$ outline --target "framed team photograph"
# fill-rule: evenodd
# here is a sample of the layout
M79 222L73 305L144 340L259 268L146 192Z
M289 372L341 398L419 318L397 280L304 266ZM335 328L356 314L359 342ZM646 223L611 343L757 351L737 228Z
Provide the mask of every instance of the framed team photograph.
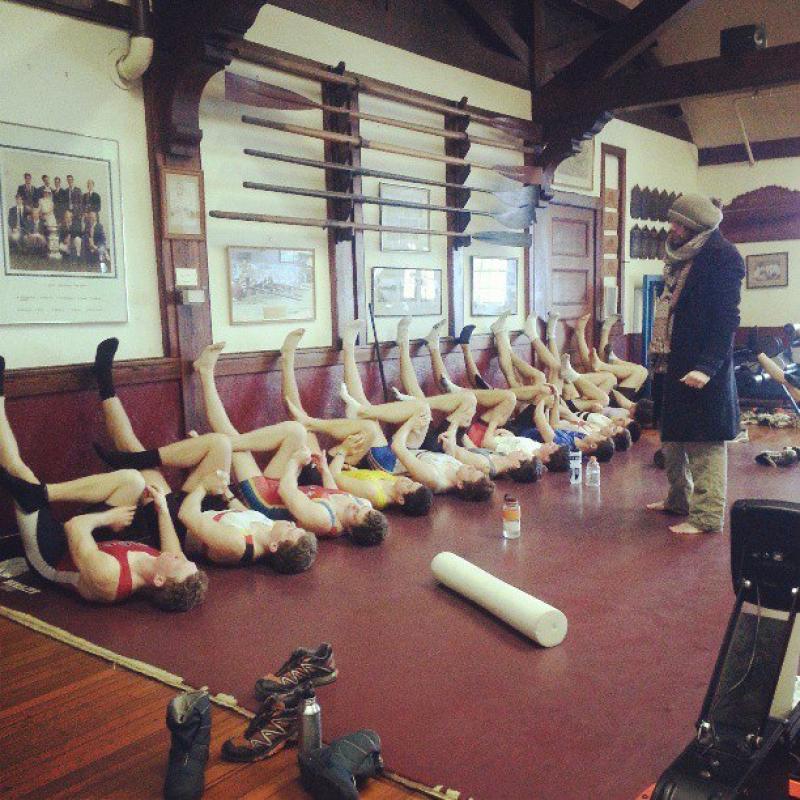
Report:
M430 230L430 210L412 207L380 205L380 225L385 226L415 228L422 230ZM421 234L409 233L381 232L381 251L430 252L430 235L426 233ZM379 193L381 198L396 201L426 205L430 205L430 191L422 188L380 182Z
M433 316L442 314L442 270L419 268L375 267L372 271L372 294L375 317L406 316Z
M162 204L162 224L165 237L173 239L201 239L205 238L204 227L204 190L202 173L193 171L184 171L172 169L161 169L161 187L164 200Z
M124 322L128 316L123 245L118 142L65 132L0 122L0 201L4 207L0 220L0 293L6 302L0 303L0 324Z
M514 258L501 258L473 256L471 260L471 312L473 316L496 316L507 310L516 313L518 305L517 277L518 273L518 260Z
M746 285L748 289L788 287L788 251L770 254L750 255L746 257Z
M258 247L239 247L229 246L227 250L231 324L246 324L285 321L306 321L315 319L315 271L313 250Z

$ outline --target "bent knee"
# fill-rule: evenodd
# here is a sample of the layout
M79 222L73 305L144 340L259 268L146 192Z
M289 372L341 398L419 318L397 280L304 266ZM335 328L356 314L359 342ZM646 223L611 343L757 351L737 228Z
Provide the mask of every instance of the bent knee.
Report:
M120 483L117 491L124 490L126 495L132 498L131 502L135 502L144 491L146 487L146 482L144 477L141 472L135 469L124 469L115 471Z

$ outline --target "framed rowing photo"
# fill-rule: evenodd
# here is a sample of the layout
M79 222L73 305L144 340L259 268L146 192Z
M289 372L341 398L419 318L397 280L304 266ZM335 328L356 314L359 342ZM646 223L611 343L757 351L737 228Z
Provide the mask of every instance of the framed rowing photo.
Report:
M411 207L390 205L380 205L380 225L385 226L411 228L426 230L430 229L430 209L413 207L417 205L430 205L430 190L389 183L379 183L379 194L381 199L411 204ZM404 233L381 231L381 251L388 252L394 251L405 252L430 252L430 234Z
M784 287L788 286L788 251L770 254L748 255L746 259L746 289L771 288Z
M372 271L372 295L375 317L410 316L427 316L440 315L442 311L442 270L419 268L374 267Z
M65 132L0 122L0 201L3 207L0 219L0 305L0 324L126 322L128 317L120 188L119 151L118 142Z
M204 223L205 218L203 177L201 172L170 169L161 169L162 213L162 226L164 237L172 239L189 239L197 240L205 238Z
M496 316L507 310L517 313L518 304L518 260L514 258L502 258L473 256L471 260L471 315L476 316Z
M228 246L227 251L231 324L247 324L284 321L307 321L315 319L315 282L314 251L309 249L293 249L258 247L240 247Z

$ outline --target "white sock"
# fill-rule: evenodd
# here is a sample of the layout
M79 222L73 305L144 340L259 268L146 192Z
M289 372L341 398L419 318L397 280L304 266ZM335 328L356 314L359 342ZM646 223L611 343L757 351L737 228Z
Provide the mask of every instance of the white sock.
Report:
M531 341L533 341L540 338L538 330L538 320L535 314L530 314L526 319L523 328L525 333Z
M440 380L440 387L444 392L449 393L455 393L463 391L463 389L455 384L446 376L442 376Z
M561 366L559 374L562 379L566 381L573 382L580 378L580 374L572 367L569 354L563 354L561 357Z
M413 400L418 399L413 396L406 394L402 392L396 387L392 387L391 391L396 400L401 401L409 400Z
M490 329L493 333L500 333L506 329L507 319L511 314L511 311L504 311L498 318L496 321L491 324Z

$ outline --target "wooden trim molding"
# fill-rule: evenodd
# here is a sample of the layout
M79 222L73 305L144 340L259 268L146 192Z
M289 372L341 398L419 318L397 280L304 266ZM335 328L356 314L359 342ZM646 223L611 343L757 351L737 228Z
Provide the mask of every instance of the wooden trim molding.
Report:
M734 243L800 239L800 192L776 185L768 185L738 196L722 209L724 214L720 229L724 236Z
M65 366L11 370L7 371L5 393L8 398L14 398L92 390L97 388L91 364L76 364ZM122 386L170 381L178 381L180 374L180 364L178 359L169 358L123 361L115 364L114 377L116 386Z
M16 398L94 390L96 385L91 363L64 366L10 370L6 374L5 395L11 399ZM173 381L181 379L182 363L178 358L158 358L115 362L114 379L116 387ZM221 377L280 371L280 350L225 354L218 361L217 375ZM341 351L333 346L297 350L295 365L297 369L332 367L341 363ZM474 352L493 349L493 336L486 334L472 336L471 345ZM375 347L371 344L356 347L356 359L359 364L374 361ZM385 343L380 345L381 357L385 362L400 359L395 343ZM442 341L441 347L444 355L461 351L455 338ZM411 356L426 355L424 340L411 341ZM511 332L512 341L522 333Z
M779 139L756 141L750 142L753 156L756 161L774 159L800 157L800 137L788 137ZM748 154L744 144L733 144L716 147L698 148L698 162L699 166L719 165L733 163L748 162Z
M86 21L124 30L130 30L132 26L132 13L130 7L108 0L95 0L82 6L67 2L59 2L59 0L11 0L20 4L34 7L38 10L50 11Z

